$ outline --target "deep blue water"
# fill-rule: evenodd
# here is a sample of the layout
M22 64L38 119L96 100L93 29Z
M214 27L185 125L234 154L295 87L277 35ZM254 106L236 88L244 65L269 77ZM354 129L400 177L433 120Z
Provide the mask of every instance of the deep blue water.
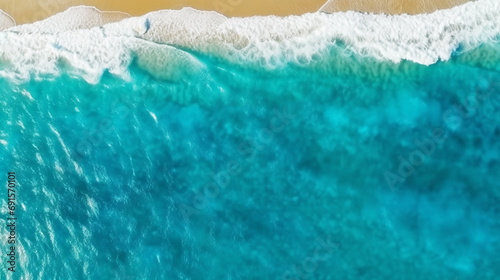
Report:
M2 79L0 90L1 117L0 130L2 171L15 171L18 183L18 266L12 279L443 279L499 279L500 215L500 76L498 60L467 59L473 52L454 56L450 61L424 66L405 61L397 64L364 58L352 59L348 71L339 63L327 64L328 70L289 67L274 70L244 69L205 57L198 57L207 69L197 76L187 76L174 82L155 78L133 64L129 82L107 72L95 86L68 74L17 84ZM1 279L11 273L2 268Z

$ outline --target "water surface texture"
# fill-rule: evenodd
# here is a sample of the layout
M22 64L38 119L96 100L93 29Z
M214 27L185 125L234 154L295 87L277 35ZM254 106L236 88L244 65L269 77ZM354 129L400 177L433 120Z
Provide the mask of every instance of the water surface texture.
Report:
M61 25L61 17L0 32L0 151L2 172L15 171L17 182L17 272L11 273L3 261L1 279L430 279L499 279L500 221L500 85L499 2L484 0L422 17L318 13L286 18L264 17L231 20L220 15L190 10L155 13L100 27L89 21ZM2 196L2 216L7 217L7 198ZM2 256L8 247L7 240L2 237ZM398 26L418 26L398 31ZM362 19L365 25L351 24Z

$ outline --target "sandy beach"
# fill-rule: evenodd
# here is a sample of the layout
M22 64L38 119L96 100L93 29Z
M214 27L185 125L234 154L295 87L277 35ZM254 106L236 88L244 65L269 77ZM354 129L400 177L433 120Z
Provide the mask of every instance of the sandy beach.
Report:
M329 0L321 9L321 11L329 12L348 11L350 10L362 12L382 13L391 14L411 14L430 13L437 10L446 9L469 2L471 0L391 0L354 0L356 1L348 0Z
M72 6L83 5L94 6L103 11L119 11L127 13L133 16L139 16L151 11L166 9L179 9L183 7L191 7L202 10L216 11L230 17L240 17L258 15L275 15L279 16L296 15L317 11L321 8L324 12L330 12L354 10L355 11L393 14L410 13L408 14L427 13L440 9L444 9L468 2L468 0L421 0L417 1L399 0L332 0L325 4L325 0L295 0L279 1L257 0L213 0L208 1L196 0L168 0L128 1L108 0L104 1L94 0L26 0L20 1L0 0L0 9L12 16L18 24L29 23L44 19L50 16L63 11Z

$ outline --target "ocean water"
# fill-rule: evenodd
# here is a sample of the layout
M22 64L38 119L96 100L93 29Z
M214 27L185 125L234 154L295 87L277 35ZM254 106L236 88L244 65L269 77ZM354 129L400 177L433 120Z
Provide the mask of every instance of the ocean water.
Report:
M87 19L96 11L85 8L73 9L43 22L10 28L0 32L0 149L2 173L16 172L16 272L7 271L8 229L1 227L2 261L1 279L438 279L500 279L500 203L500 2L484 0L425 16L380 16L351 13L331 14L314 13L290 18L262 17L229 20L218 14L190 10L159 12L102 27ZM8 218L7 192L3 192L1 214ZM85 20L65 22L69 15L81 15L85 10Z

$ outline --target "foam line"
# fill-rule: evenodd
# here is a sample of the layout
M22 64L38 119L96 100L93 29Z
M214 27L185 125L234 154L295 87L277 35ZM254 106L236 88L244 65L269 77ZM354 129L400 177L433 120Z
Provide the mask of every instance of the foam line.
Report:
M11 27L15 26L16 24L15 20L8 14L1 10L0 11L0 31Z

